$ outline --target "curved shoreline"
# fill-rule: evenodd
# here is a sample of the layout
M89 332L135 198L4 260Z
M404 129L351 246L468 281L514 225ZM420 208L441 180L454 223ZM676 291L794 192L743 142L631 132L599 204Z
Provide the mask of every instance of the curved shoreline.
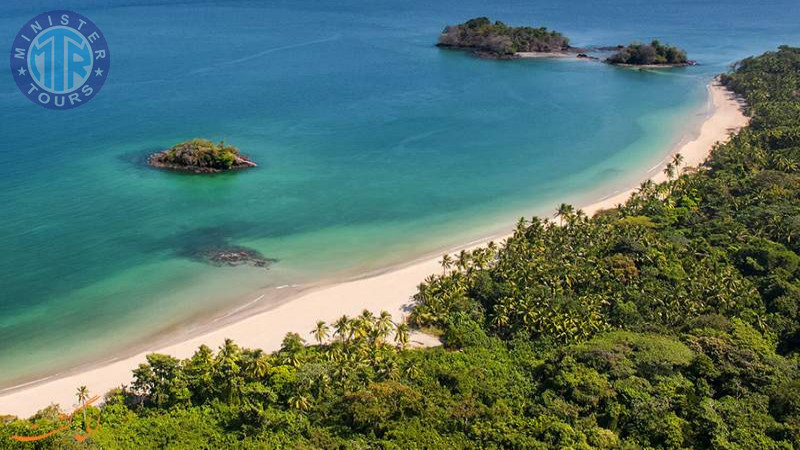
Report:
M332 321L344 314L355 315L365 308L375 311L387 310L398 320L407 313L417 286L427 275L441 271L437 256L418 258L404 265L371 272L360 277L328 285L318 285L306 289L265 311L259 311L176 343L150 345L146 350L118 360L100 362L87 367L22 384L0 391L0 414L14 414L25 418L51 403L59 403L67 410L74 402L74 388L85 384L92 393L102 394L117 386L130 383L132 370L145 360L145 355L152 352L166 353L179 358L189 357L202 343L216 349L226 338L233 338L239 345L272 351L278 348L286 332L298 332L311 342L310 330L318 320ZM748 120L743 114L740 102L727 90L715 82L709 88L713 111L705 118L698 135L688 142L678 144L660 164L643 174L645 180L650 173L656 173L650 179L656 182L663 181L666 177L661 171L669 156L679 151L684 157L683 167L696 167L704 162L716 141L725 140L732 131L746 125ZM582 207L587 214L623 203L638 185ZM453 250L478 247L492 240L498 241L510 236L508 232L465 244ZM508 230L512 230L513 224L508 224Z

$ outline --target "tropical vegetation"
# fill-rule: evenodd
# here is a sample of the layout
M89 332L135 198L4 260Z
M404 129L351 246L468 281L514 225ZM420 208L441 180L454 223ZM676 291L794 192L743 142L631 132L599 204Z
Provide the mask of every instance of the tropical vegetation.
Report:
M442 347L409 349L409 325L393 323L388 314L343 317L331 325L321 321L310 331L315 342L309 346L296 334L288 334L279 351L269 354L227 341L216 351L203 346L188 360L153 353L134 373L134 383L109 393L102 409L88 405L83 423L101 418L103 428L81 444L65 433L34 444L10 440L10 436L39 434L60 425L56 407L47 408L29 419L5 418L0 426L0 446L23 448L601 448L617 449L660 448L788 449L800 447L800 109L800 48L782 48L741 62L720 81L745 99L752 124L714 148L709 162L698 170L678 172L681 161L677 155L666 168L668 182L646 182L623 206L588 217L568 204L558 208L554 218L520 219L514 235L505 242L442 258L442 270L420 283L410 325L441 335ZM82 419L74 415L68 425L78 431Z
M439 38L438 46L472 50L482 56L502 58L513 57L516 52L559 52L569 49L569 39L558 32L549 30L543 27L515 27L509 26L499 21L492 22L486 17L472 18L462 24L445 27Z
M605 61L612 64L629 65L670 65L670 66L691 64L685 51L677 47L662 44L657 40L653 40L650 44L634 43L622 48Z
M255 164L241 155L238 148L228 145L222 140L217 144L205 139L193 139L178 144L164 151L151 155L148 160L149 164L156 167L197 172L218 172L238 168L255 166Z

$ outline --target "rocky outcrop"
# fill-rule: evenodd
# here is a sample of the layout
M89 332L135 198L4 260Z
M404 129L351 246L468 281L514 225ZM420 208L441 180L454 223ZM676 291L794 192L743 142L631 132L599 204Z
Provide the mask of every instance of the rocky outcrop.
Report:
M215 247L200 249L193 254L193 259L217 266L228 266L232 267L246 265L263 268L268 267L277 260L266 257L256 250L240 246L228 246L226 247Z

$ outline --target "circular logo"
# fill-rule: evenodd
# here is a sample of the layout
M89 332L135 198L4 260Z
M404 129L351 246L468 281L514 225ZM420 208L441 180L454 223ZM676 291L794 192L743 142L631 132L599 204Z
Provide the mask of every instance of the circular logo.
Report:
M97 95L107 78L110 65L110 53L105 38L97 26L85 16L71 11L55 10L40 14L26 23L17 34L11 49L10 68L17 85L23 94L33 102L49 109L68 109L78 107Z

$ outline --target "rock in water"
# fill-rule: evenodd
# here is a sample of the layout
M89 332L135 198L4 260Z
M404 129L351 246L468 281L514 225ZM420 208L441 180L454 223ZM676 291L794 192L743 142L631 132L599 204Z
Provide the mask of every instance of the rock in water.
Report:
M226 247L217 247L202 249L195 253L193 258L216 266L233 266L250 265L256 267L266 268L277 260L265 257L258 251L244 247L238 246L230 246Z

